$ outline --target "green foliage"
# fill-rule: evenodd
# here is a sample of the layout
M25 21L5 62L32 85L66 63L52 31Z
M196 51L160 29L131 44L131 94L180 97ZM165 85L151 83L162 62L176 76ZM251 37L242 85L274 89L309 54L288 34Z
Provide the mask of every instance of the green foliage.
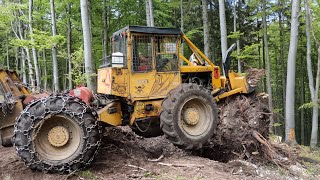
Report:
M238 39L245 34L240 32L241 31L237 31L235 32L230 32L232 33L227 36L227 37L231 39Z
M64 36L61 35L53 36L48 32L44 31L34 30L33 39L34 37L34 44L30 44L40 50L47 49L51 49L54 44L60 46L64 44L66 40Z
M238 56L236 51L234 51L231 55L231 56L236 58L239 59L249 61L254 61L258 60L259 56L258 49L260 45L261 44L253 44L246 46L242 49L241 48L240 55Z
M81 46L78 50L73 52L71 56L71 60L73 67L73 69L72 74L74 78L73 79L73 83L74 81L75 85L81 85L85 84L86 80L86 76L83 72L84 58L84 52L82 47Z
M308 102L310 103L305 103L298 108L299 110L304 109L311 109L315 106L319 106L315 104L312 102Z
M201 26L200 28L196 28L191 30L186 33L186 36L190 39L195 39L197 36L202 35L203 35L203 31Z
M283 126L283 124L279 123L273 123L273 125L271 126L276 127Z

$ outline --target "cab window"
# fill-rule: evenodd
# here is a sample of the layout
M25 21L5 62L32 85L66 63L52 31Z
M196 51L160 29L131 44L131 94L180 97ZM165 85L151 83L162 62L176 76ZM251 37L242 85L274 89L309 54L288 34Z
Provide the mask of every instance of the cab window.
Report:
M151 36L147 36L135 35L134 34L132 43L133 45L133 67L132 67L134 72L142 72L151 71L152 69L152 38Z
M156 68L158 72L177 71L178 71L178 61L177 42L177 37L175 36L157 36L155 37L156 49Z

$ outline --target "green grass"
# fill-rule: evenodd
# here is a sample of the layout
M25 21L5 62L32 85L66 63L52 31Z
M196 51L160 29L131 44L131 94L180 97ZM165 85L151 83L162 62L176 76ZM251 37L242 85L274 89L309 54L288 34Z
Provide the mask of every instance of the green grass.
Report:
M150 172L145 172L143 176L146 177L152 177L152 173Z
M93 173L88 170L84 171L82 171L77 173L77 175L87 180L96 180L96 178L93 174Z
M316 161L320 162L320 149L319 147L313 148L311 151L310 147L304 146L300 146L301 148L299 155L300 157L304 157L309 158ZM320 173L319 169L319 165L318 163L304 162L303 164L305 165L307 169L307 173L311 175L316 175Z

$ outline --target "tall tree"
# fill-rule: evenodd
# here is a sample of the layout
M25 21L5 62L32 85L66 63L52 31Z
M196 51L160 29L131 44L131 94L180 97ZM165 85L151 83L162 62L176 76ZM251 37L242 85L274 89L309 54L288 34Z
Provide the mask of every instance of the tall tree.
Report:
M202 10L203 8L202 15L203 25L204 41L204 51L206 56L210 59L212 59L212 57L210 49L210 36L209 29L208 12L208 7L207 0L202 0Z
M43 51L43 69L44 81L43 85L44 91L47 91L48 85L47 71L47 67L46 52L44 48Z
M8 36L8 32L6 32L6 56L7 64L6 62L7 66L8 71L10 69L9 54L9 47Z
M93 76L94 72L95 74L95 65L93 61L92 54L92 43L90 27L89 21L88 4L87 0L80 0L81 10L81 16L83 33L84 44L83 42L84 48L85 68L85 72L87 76L86 81L87 81L87 85L91 90L96 91L96 82L94 77Z
M22 65L21 65L23 76L23 81L26 85L28 82L31 86L32 90L33 93L35 90L35 86L33 68L31 61L31 59L28 45L23 44L21 49L22 59ZM12 26L12 30L18 40L25 41L27 33L23 30L24 25L21 19L20 18L23 14L22 10L20 8L17 13L18 18L17 19L17 23L16 28ZM27 61L28 67L29 82L28 80L27 80L25 64L25 56ZM21 0L19 2L20 5L22 3ZM24 52L25 50L25 54ZM26 56L25 55L26 53Z
M35 73L36 79L36 83L37 91L40 91L41 83L41 81L39 69L37 56L37 52L34 43L35 43L33 35L33 0L29 0L29 11L28 16L29 34L31 39L32 47L33 60Z
M103 32L102 30L103 36L102 34L103 38L102 43L103 48L102 46L103 54L103 58L106 58L107 56L107 50L108 36L107 38L108 34L108 21L107 16L108 18L107 11L107 1L105 0L103 0L103 17L102 15L103 19Z
M291 144L296 142L295 139L295 92L296 60L298 41L299 16L300 10L300 0L294 0L293 2L292 0L291 22L290 41L288 57L287 64L287 82L286 89L285 120L285 139L287 143Z
M16 66L15 67L15 71L18 72L19 70L19 62L20 64L19 59L19 50L16 46L15 51L15 62Z
M22 78L22 82L25 84L27 84L27 80L26 71L25 62L26 64L24 49L22 48L20 48L21 56L21 66Z
M180 12L181 14L180 19L181 17L180 22L181 20L180 24L181 22L180 27L181 31L184 32L184 13L183 8L184 10L183 4L183 0L180 0ZM184 45L182 42L181 47L181 54L184 55ZM180 63L183 65L183 62Z
M55 42L52 47L52 53L53 71L53 76L54 92L58 92L60 91L59 84L58 70L57 53L57 46ZM57 34L56 33L56 26L55 9L54 0L50 0L51 16L52 34L54 38Z
M280 53L279 57L281 61L281 72L282 80L281 78L282 86L282 96L283 104L285 104L286 100L286 88L285 90L286 84L286 75L285 71L284 50L284 42L285 36L283 24L283 14L282 16L283 10L283 4L282 0L279 0L278 2L278 6L280 7L278 12L279 20L279 27L280 31L279 35ZM285 115L285 111L283 111L284 117Z
M225 9L225 4L224 0L219 0L219 9L220 25L221 42L221 47L222 59L225 60L226 53L228 48L227 45L227 30L226 26ZM224 74L224 69L223 72Z
M270 60L269 52L268 41L267 25L266 18L267 18L266 13L266 1L264 0L262 1L263 5L263 23L264 41L264 46L266 63L267 73L266 72L267 78L267 91L269 96L268 99L268 103L270 111L273 112L272 92L271 81L271 77ZM270 120L270 126L269 131L271 134L273 127L272 129L274 121L273 120L273 116L271 113Z
M68 88L71 89L73 88L72 79L72 70L71 53L71 40L72 36L71 21L71 3L68 3L67 12L68 17L67 22L67 53L68 69Z
M234 11L233 9L234 17L234 33L238 32L237 31L237 25L238 27L237 18L238 18L237 13L237 6L239 6L239 0L235 0L234 3ZM238 64L238 72L241 73L241 61L239 57L240 55L240 42L239 38L237 38L236 43L237 48Z
M304 5L305 3L305 8L306 14L305 12L306 25L306 29L307 49L307 67L309 84L309 88L313 106L312 109L312 126L310 143L310 147L314 148L317 144L318 134L318 125L319 107L318 102L319 82L319 70L320 72L319 66L320 62L319 57L320 59L320 54L319 49L320 51L320 45L318 48L318 63L316 81L316 86L314 86L314 80L312 71L311 52L311 41L310 28L311 24L310 17L310 13L309 0L305 0Z
M152 27L154 26L154 22L153 9L152 0L146 0L146 12L147 26L151 26Z

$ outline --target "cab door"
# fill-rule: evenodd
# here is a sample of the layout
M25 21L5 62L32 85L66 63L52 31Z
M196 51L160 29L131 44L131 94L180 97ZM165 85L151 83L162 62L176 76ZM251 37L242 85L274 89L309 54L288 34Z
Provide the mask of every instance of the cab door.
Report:
M172 89L176 87L180 84L180 78L178 58L178 37L176 36L167 35L163 36L147 34L142 35L140 34L132 34L131 48L130 49L132 56L130 83L130 93L132 99L149 99L164 98L168 93Z
M154 35L155 55L155 61L156 71L155 82L150 92L150 97L165 97L168 93L170 91L180 85L181 78L179 70L179 61L178 57L179 43L178 36L174 35Z

